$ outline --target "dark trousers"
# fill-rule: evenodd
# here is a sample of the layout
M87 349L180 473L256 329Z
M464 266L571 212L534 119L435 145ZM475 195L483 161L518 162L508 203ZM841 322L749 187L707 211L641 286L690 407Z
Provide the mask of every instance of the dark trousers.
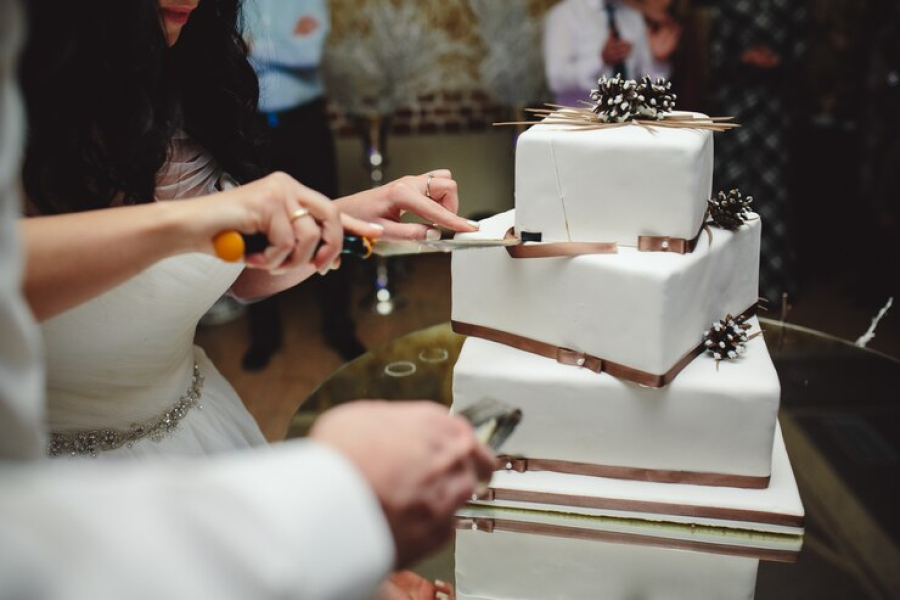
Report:
M330 128L324 99L318 99L287 111L259 115L268 138L265 153L267 165L273 171L283 171L307 186L331 198L337 197L337 177L334 139ZM351 269L347 266L317 279L317 297L326 341L330 342L349 336L355 338L354 325L350 316ZM251 349L271 353L282 344L282 328L279 309L280 294L248 306Z

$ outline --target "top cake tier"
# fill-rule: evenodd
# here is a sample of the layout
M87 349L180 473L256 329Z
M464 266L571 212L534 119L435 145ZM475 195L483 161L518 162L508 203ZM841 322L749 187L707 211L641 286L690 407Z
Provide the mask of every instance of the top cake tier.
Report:
M594 130L575 130L566 126L537 124L519 136L516 154L516 232L540 232L544 241L614 242L635 247L639 236L665 236L690 240L698 235L712 190L713 148L712 132L705 130L630 125ZM696 113L680 113L703 117Z

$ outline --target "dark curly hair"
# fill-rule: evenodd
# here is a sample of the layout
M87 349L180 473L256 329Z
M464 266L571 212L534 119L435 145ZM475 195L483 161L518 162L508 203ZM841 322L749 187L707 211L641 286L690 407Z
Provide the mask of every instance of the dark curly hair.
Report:
M27 6L31 30L19 72L29 117L28 137L23 173L25 191L33 210L46 215L108 207L115 199L131 205L153 201L156 175L166 160L171 137L179 127L210 152L220 165L241 183L262 175L259 159L260 141L255 119L259 89L239 27L241 0L203 0L192 14L176 45L167 48L157 0L93 0L87 3L70 0L31 0Z

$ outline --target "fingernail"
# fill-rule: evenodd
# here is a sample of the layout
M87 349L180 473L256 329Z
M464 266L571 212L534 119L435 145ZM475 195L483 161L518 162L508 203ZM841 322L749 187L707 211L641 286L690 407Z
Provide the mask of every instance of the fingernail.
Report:
M450 600L450 596L446 593L441 591L436 591L435 594L435 600Z
M384 231L385 227L379 223L369 222L368 224L372 227L380 231Z
M467 220L467 222L468 224L476 229L480 229L480 225L478 222L471 220Z
M448 586L445 582L439 579L434 579L434 586L444 588Z
M341 258L340 256L337 256L333 261L330 268L335 270L339 269L342 263Z
M436 241L441 239L441 232L437 229L431 228L426 231L425 239L428 241Z
M326 267L318 271L319 275L324 276L331 270L331 267Z

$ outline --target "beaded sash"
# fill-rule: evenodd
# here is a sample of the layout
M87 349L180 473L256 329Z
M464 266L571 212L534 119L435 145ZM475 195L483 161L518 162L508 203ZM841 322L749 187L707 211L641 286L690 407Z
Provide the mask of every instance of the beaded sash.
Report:
M133 424L126 429L70 430L50 433L49 456L70 455L74 456L85 455L96 457L99 452L117 449L123 446L132 447L133 443L148 438L157 443L178 429L180 423L192 408L203 409L200 400L204 379L198 365L194 363L191 385L173 406L162 415L140 424Z

